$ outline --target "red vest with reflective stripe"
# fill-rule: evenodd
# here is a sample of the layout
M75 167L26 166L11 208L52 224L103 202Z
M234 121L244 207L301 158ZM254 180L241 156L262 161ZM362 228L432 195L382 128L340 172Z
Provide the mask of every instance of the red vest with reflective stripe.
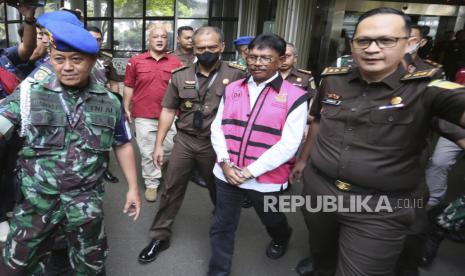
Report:
M224 95L224 109L222 119L222 127L226 140L230 160L240 167L245 167L257 160L261 155L280 140L282 132L287 116L290 112L308 99L308 94L303 90L284 80L279 91L269 84L262 90L253 108L250 107L249 95L247 81L243 79L234 82L227 86ZM257 177L257 181L261 183L284 184L288 179L294 159L294 158L275 169Z

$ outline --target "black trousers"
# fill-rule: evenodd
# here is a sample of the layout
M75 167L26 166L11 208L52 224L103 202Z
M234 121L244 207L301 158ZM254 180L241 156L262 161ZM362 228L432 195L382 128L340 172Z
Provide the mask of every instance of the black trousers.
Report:
M217 196L217 201L213 224L210 230L211 256L209 266L208 275L229 275L231 269L231 265L234 248L235 232L238 226L241 212L241 203L246 195L250 200L256 212L271 238L276 241L282 243L286 243L290 237L290 229L285 214L278 212L264 212L264 195L278 196L282 192L268 193L263 193L253 190L242 189L221 180L215 177Z

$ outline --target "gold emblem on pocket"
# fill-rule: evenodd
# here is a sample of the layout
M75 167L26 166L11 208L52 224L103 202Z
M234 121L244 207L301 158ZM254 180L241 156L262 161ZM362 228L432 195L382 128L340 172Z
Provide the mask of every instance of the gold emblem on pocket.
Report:
M191 109L193 107L193 103L189 101L186 101L184 104L187 109Z
M392 105L396 105L402 103L402 98L400 97L393 97L392 99L391 97L390 104Z

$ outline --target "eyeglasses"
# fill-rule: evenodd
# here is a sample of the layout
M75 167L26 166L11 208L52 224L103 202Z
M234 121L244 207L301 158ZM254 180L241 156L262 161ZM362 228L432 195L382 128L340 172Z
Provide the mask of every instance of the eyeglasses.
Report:
M374 41L380 49L388 48L392 48L395 47L400 39L407 39L410 37L394 37L386 36L384 37L373 38L363 37L355 38L352 40L352 44L355 49L365 49L369 47Z
M272 57L262 56L249 55L248 57L247 55L246 61L249 63L253 63L251 64L258 62L264 65L266 65L270 64L273 60L273 58Z

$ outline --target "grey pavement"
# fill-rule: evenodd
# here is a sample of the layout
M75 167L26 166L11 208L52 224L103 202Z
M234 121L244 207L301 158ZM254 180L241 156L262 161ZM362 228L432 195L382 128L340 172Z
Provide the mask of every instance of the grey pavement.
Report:
M177 217L174 225L170 248L159 255L158 259L149 264L139 264L137 258L139 253L149 242L148 232L158 207L158 202L148 203L143 199L141 216L137 221L133 221L122 212L127 185L124 181L114 184L106 184L106 194L104 203L106 231L108 236L110 252L107 262L107 276L144 276L149 275L172 276L188 276L206 275L207 268L210 251L209 246L208 233L212 218L212 205L208 196L207 190L190 182L183 205ZM286 255L278 260L270 260L265 255L265 248L270 240L253 209L243 209L240 224L237 231L232 276L245 275L263 276L296 275L295 266L300 259L308 255L307 232L300 211L288 214L289 221L294 230ZM465 276L465 245L451 242L446 240L441 247L438 257L432 267L426 271L422 271L422 276ZM458 163L451 175L452 183L450 190L453 195L463 191L465 170L457 169L464 166L463 161ZM113 155L110 170L122 180L122 176L116 163ZM298 194L302 188L299 184L291 188L291 193ZM141 196L143 197L143 187L140 187Z
M158 202L152 203L143 202L141 217L135 223L122 214L123 202L126 190L125 183L121 182L116 184L107 184L107 190L105 202L105 216L107 233L109 239L110 253L107 263L107 271L109 276L132 276L159 275L163 276L206 275L210 250L209 246L208 233L212 218L212 206L206 189L200 187L190 182L183 205L177 217L174 225L170 248L160 254L158 258L153 263L141 265L136 261L139 253L149 242L148 232L158 207ZM295 271L295 266L300 259L308 255L307 231L300 211L288 214L289 222L294 230L286 255L277 260L270 260L265 255L265 249L270 240L253 209L243 209L240 224L236 235L235 252L233 263L232 276L243 275L265 276L298 275ZM446 240L442 245L436 261L428 271L422 270L421 276L465 276L465 245L451 242ZM459 162L451 175L451 179L454 185L450 189L455 195L463 190L463 179L465 171L457 168L463 168L463 162ZM299 184L291 188L290 193L298 194L302 188ZM110 167L118 177L122 177L114 163ZM141 186L141 197L144 190Z

